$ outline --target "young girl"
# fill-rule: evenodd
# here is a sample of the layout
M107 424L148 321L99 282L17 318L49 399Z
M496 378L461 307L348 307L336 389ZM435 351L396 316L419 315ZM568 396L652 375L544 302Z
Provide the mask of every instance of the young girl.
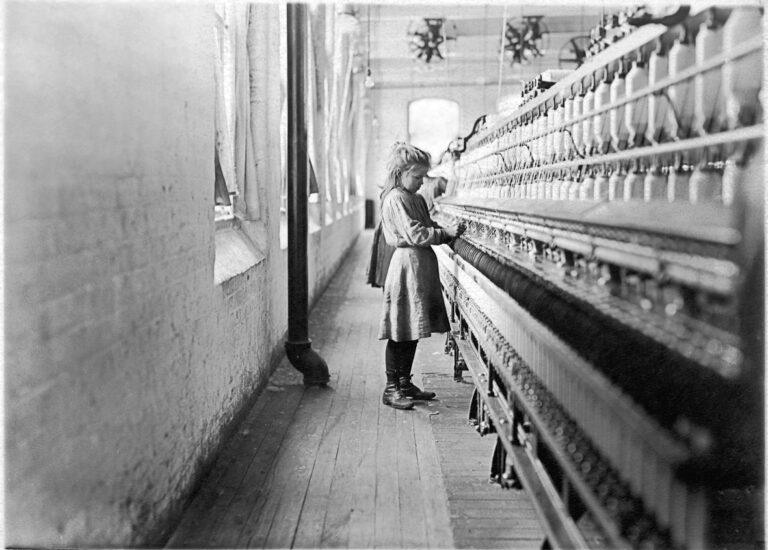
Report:
M384 404L400 409L409 409L413 407L412 399L428 400L435 397L435 393L423 391L411 382L411 370L418 340L430 336L432 332L447 332L450 328L441 292L437 260L430 246L449 242L464 231L458 224L442 229L430 219L425 198L417 193L430 166L430 158L427 152L398 141L393 147L388 164L388 177L381 195L382 230L387 243L396 248L391 258L384 285L384 301L378 339L386 339L385 366L387 381L382 400Z

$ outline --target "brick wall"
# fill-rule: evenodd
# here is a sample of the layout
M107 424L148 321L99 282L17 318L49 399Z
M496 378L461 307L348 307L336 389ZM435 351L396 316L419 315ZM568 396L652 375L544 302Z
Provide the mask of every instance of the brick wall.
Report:
M310 304L312 304L324 289L340 265L354 240L361 231L364 225L364 213L362 199L352 199L349 213L331 225L324 227L321 231L311 234L308 243L308 267Z
M17 2L6 5L5 264L6 539L7 545L50 546L158 544L220 442L222 430L269 374L271 358L281 349L286 323L285 258L278 251L275 223L266 223L266 260L220 285L214 285L213 161L213 7L200 4L102 3L90 4ZM363 223L353 214L328 227L311 247L313 294L322 287ZM277 211L277 194L269 191L270 209Z

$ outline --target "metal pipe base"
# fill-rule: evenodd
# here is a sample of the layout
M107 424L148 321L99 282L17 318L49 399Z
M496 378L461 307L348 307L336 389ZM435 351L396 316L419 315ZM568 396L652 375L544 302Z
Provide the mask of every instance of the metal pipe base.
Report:
M304 386L326 386L330 378L328 367L324 359L315 351L311 348L311 340L295 342L289 341L285 343L285 347L288 359L293 367L304 375Z

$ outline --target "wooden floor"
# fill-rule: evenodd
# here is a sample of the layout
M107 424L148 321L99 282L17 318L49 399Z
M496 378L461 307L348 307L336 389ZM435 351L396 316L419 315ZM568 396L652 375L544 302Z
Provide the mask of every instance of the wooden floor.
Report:
M398 411L380 404L384 384L383 343L376 338L382 291L365 285L365 267L372 234L365 231L311 314L310 331L314 347L328 363L332 379L328 388L304 388L301 377L285 360L272 376L268 386L220 455L170 540L167 547L294 548L539 548L544 537L526 494L487 483L494 439L480 437L467 422L467 409L473 386L452 381L452 359L444 354L442 334L421 341L416 356L415 381L439 393L435 401L418 404L413 411Z

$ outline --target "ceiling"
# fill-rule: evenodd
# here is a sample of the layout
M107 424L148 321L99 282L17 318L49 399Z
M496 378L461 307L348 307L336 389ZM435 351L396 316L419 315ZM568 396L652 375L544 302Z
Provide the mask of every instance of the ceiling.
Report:
M520 82L529 80L547 69L558 68L558 53L562 46L574 36L587 35L599 20L603 9L613 11L619 9L614 5L607 8L600 4L538 5L451 5L364 4L355 6L366 51L368 31L370 27L370 67L377 88L385 88L439 86L498 85L500 76L505 93L519 93ZM500 66L500 49L504 18L517 27L522 23L522 16L543 15L542 21L549 30L548 48L543 57L536 58L528 65L513 64L507 57ZM440 47L444 60L433 58L430 64L416 58L409 48L407 31L427 18L444 18L445 35L449 38Z

